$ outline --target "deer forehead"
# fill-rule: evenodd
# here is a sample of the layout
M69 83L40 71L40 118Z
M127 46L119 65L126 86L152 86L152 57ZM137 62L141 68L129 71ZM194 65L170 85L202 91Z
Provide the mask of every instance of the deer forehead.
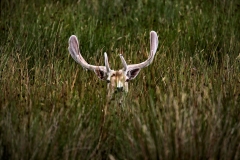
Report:
M113 78L119 79L123 79L125 77L125 73L121 70L117 70L119 71L113 71L110 76Z

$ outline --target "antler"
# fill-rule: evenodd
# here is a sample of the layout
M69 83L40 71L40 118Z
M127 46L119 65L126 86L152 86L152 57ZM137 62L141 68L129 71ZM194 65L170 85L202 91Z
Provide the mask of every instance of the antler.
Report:
M71 55L74 60L78 63L84 68L94 71L99 77L99 78L103 79L106 75L105 74L109 72L111 70L109 66L108 60L107 53L104 53L105 62L105 66L97 66L89 64L88 64L82 56L80 52L78 40L76 36L74 35L72 35L69 39L69 48L68 48Z
M158 47L158 37L155 31L151 31L150 34L150 54L147 60L143 62L138 64L134 64L128 65L127 64L123 56L122 55L121 53L120 56L123 66L123 71L127 72L127 74L129 77L129 79L134 79L138 74L142 68L146 67L151 64L154 58L156 51Z

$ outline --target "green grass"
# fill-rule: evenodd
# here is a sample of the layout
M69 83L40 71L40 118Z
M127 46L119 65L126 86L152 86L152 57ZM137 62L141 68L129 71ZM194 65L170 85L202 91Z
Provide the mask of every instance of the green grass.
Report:
M240 4L238 0L221 1L213 0L209 1L189 0L172 1L164 0L109 1L105 0L99 1L94 0L70 2L64 1L49 1L19 0L15 1L1 1L0 12L0 119L0 159L7 159L236 159L240 159L240 30ZM124 103L124 108L113 103L108 109L108 114L103 125L103 112L106 102L106 82L99 80L93 72L84 70L70 56L67 49L69 37L74 33L79 38L82 54L89 63L100 65L104 64L103 52L108 52L111 68L119 69L122 65L118 54L122 52L128 63L137 63L146 59L149 51L149 34L150 30L155 30L159 37L159 46L154 61L148 68L142 69L138 77L129 83L129 92Z

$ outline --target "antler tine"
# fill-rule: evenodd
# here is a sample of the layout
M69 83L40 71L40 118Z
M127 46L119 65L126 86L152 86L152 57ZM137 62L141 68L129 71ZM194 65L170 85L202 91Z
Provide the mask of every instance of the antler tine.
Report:
M154 53L154 57L156 52L156 51L158 47L158 37L156 32L155 31L151 31L150 34L150 52L153 52Z
M128 66L122 54L120 54L120 58L123 65L123 71L127 71L128 67Z
M106 67L104 66L97 66L89 64L88 64L82 56L80 52L78 40L76 36L74 35L72 35L69 39L69 45L68 49L73 59L78 63L84 68L95 71L96 70L100 69L101 70L105 72L106 72Z
M141 63L137 64L135 64L127 65L127 70L141 69L142 68L146 67L151 64L154 58L156 51L158 47L158 37L156 32L155 31L151 31L150 34L150 54L147 60Z
M106 71L109 72L111 71L109 70L111 70L109 65L107 53L106 52L104 53L105 63Z

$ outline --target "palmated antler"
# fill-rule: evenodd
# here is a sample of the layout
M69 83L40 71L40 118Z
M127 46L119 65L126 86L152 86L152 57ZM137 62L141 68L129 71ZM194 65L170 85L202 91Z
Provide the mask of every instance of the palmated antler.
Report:
M158 37L155 31L151 31L150 34L150 54L147 60L143 62L138 64L134 64L128 65L127 64L123 56L122 55L121 53L120 56L123 66L123 71L125 71L126 72L129 79L130 80L135 78L138 74L142 68L146 67L152 63L157 49L158 47Z
M109 66L107 54L105 52L104 54L105 62L105 66L99 66L88 64L82 56L80 52L78 40L76 36L74 35L72 35L69 39L69 48L68 48L71 55L74 60L78 63L84 68L94 71L98 76L99 78L104 79L104 77L107 75L105 74L111 70Z

